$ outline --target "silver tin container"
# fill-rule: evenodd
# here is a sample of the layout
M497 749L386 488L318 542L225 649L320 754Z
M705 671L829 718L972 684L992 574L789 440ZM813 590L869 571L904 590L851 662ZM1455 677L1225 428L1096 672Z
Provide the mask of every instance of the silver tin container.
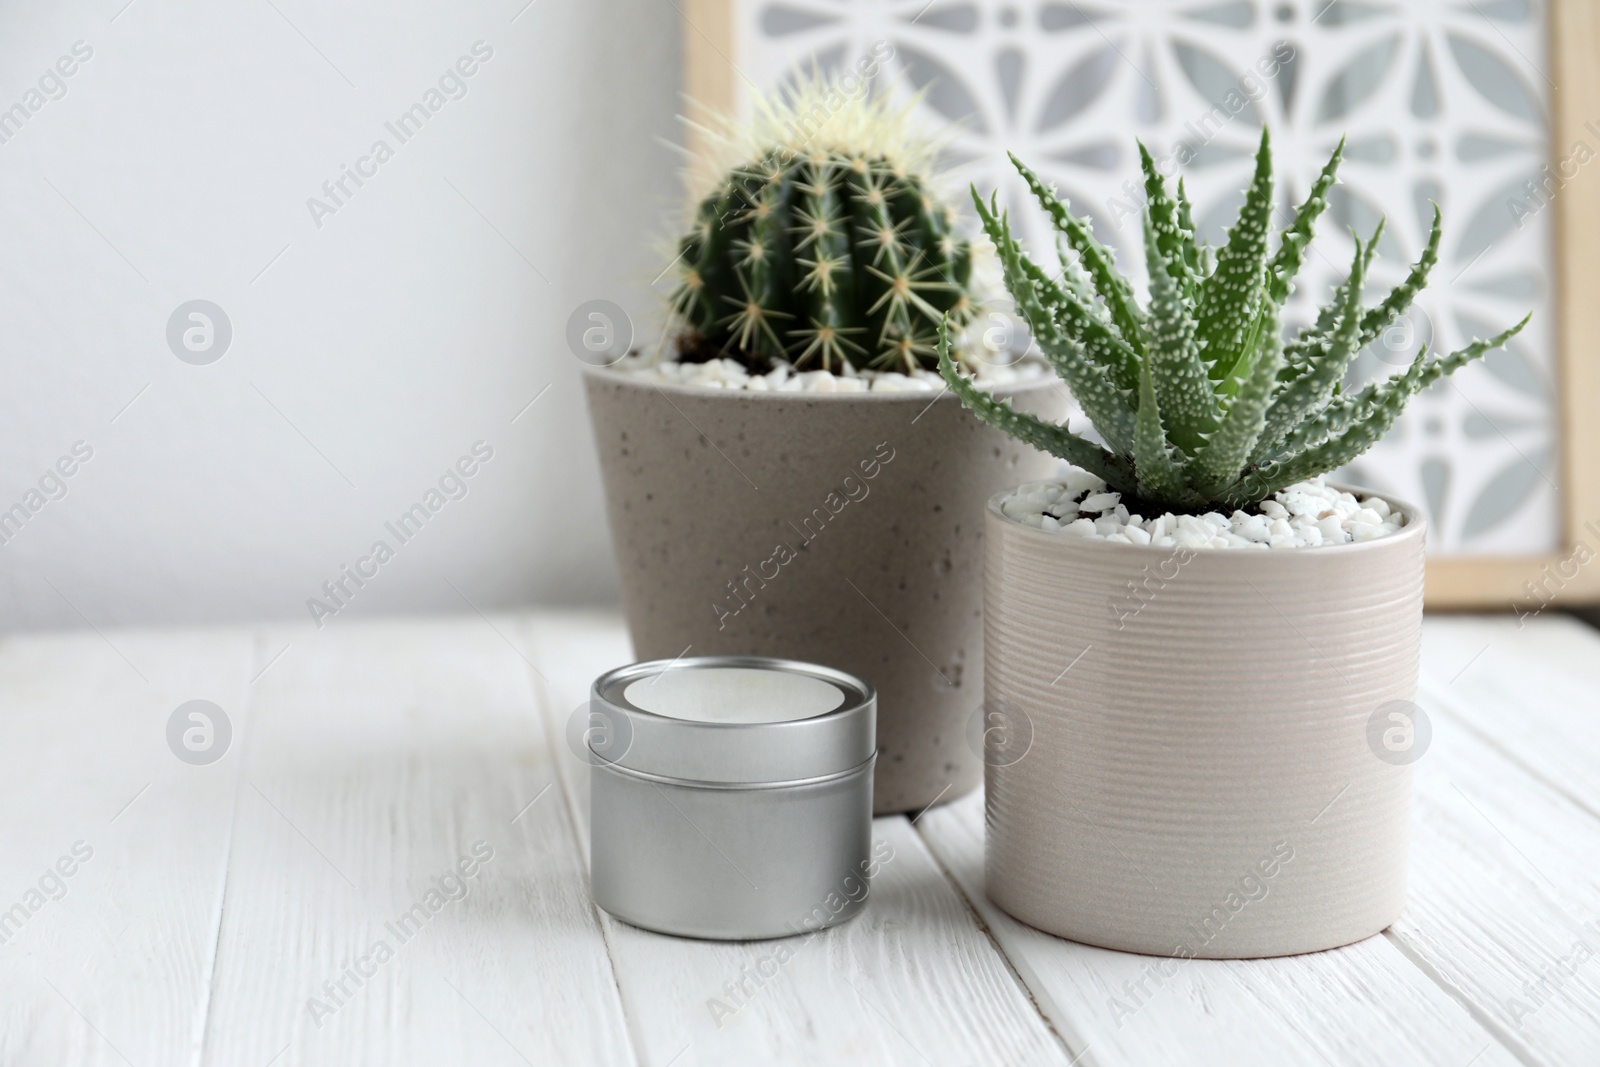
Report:
M594 683L583 745L591 766L591 889L595 902L618 919L657 932L710 939L746 940L806 933L847 920L864 906L868 885L877 697L869 684L841 671L778 658L718 656L638 663L604 674Z

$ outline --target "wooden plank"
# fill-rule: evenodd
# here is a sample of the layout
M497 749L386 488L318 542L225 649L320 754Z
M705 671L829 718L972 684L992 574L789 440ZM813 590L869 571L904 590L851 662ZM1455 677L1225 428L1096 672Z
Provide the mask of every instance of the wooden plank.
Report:
M643 1061L650 1065L872 1063L941 1064L1068 1064L1071 1058L1049 1030L1011 972L903 816L875 821L875 846L893 849L874 882L869 905L854 921L814 937L750 943L716 943L663 937L604 918L625 1003ZM540 669L548 677L547 728L553 733L564 729L567 716L583 702L593 677L630 659L626 637L614 617L536 617L529 626ZM562 761L562 777L576 811L586 812L587 766L574 757Z
M1474 1014L1530 1063L1591 1064L1600 1048L1600 864L1600 819L1506 758L1502 752L1424 699L1424 708L1432 714L1433 740L1416 765L1417 829L1413 847L1410 903L1389 934L1409 955L1472 1009ZM1501 732L1510 737L1524 709L1513 703L1503 708Z
M1109 951L1053 937L1016 921L989 901L983 890L983 801L979 794L927 813L918 826L921 834L978 911L1047 1016L1083 1065L1152 1064L1196 1065L1402 1063L1456 1067L1515 1063L1507 1050L1381 936L1334 951L1259 961L1183 961Z
M586 805L581 766L554 737L596 673L629 657L615 619L559 616L522 628L506 619L340 626L294 646L251 687L247 682L286 642L274 635L254 654L244 631L54 635L0 640L0 911L15 903L79 839L94 853L0 950L0 1063L201 1063L228 1063L413 1062L635 1062L626 1019L645 1063L885 1061L1101 1063L1411 1062L1444 1064L1587 1063L1600 1043L1600 829L1594 780L1600 639L1566 618L1428 620L1423 698L1434 720L1433 746L1420 763L1411 906L1387 938L1296 960L1186 964L1174 978L1152 979L1149 959L1072 945L1013 923L981 895L981 814L974 800L926 814L913 832L903 819L878 821L877 837L894 850L862 920L797 946L770 980L747 980L781 943L718 945L659 937L595 916L564 795ZM319 1029L307 1003L480 839L496 853L392 960L348 992ZM176 704L199 696L236 711L234 747L209 768L181 764L166 747L165 722ZM1050 1035L934 860L953 874L1062 1036ZM539 723L526 665L508 638L552 677ZM744 978L754 993L738 1007L725 987ZM737 1008L717 1028L708 1000ZM621 962L613 979L602 936Z
M1600 817L1600 667L1600 634L1574 619L1549 612L1520 621L1515 618L1431 617L1425 622L1422 690L1430 706L1458 719L1521 766Z
M334 624L316 635L301 629L275 634L272 647L295 643L258 683L256 726L248 741L206 1046L206 1063L232 1064L635 1063L602 935L584 890L582 862L535 707L528 664L506 638L511 621L471 619Z
M0 1064L148 1065L194 1063L207 1002L239 759L236 745L210 766L181 762L167 746L167 721L179 704L195 699L213 700L238 728L244 724L253 639L245 629L83 632L0 638L0 913L0 985Z

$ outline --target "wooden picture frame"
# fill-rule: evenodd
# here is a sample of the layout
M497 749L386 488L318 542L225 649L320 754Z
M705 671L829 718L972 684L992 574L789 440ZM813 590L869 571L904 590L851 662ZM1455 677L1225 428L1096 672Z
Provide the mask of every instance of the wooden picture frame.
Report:
M1520 615L1536 614L1548 607L1600 603L1600 303L1587 288L1600 273L1600 177L1586 173L1567 183L1553 199L1553 299L1557 344L1555 367L1560 446L1559 503L1560 548L1543 554L1430 558L1427 565L1427 603L1430 609L1513 611ZM1600 115L1600 8L1590 0L1546 0L1552 83L1549 149L1552 166L1577 143L1595 138L1586 125ZM735 110L748 79L739 69L735 0L681 0L686 96L702 105L725 113Z
M1429 560L1427 579L1427 605L1437 608L1509 608L1520 613L1540 610L1543 604L1591 603L1600 600L1600 559L1587 562L1600 552L1600 406L1600 313L1584 283L1600 275L1600 180L1571 182L1555 200L1554 305L1558 321L1557 380L1562 441L1560 483L1563 548L1545 556ZM1568 145L1589 136L1583 124L1600 112L1600 10L1589 0L1550 0L1548 9L1553 91L1550 148L1552 166Z

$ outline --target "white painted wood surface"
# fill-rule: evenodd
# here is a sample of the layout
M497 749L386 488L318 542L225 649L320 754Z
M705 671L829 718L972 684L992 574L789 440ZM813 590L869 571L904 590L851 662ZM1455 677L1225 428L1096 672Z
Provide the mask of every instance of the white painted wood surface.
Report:
M846 925L793 941L794 956L742 1003L724 988L746 971L772 970L778 942L725 943L686 941L644 932L603 915L625 1004L629 1006L641 1060L645 1064L987 1063L1065 1065L1070 1059L904 816L876 820L873 847L889 846L864 913ZM548 730L563 733L568 715L586 699L589 683L606 669L628 659L627 638L610 620L567 621L533 623L529 642L547 682ZM575 758L562 761L569 796L577 796L580 825L587 827L587 766ZM738 1009L730 1018L719 1009L724 1005Z
M875 839L894 850L858 920L793 946L793 958L738 1003L726 989L777 946L683 941L637 930L596 911L586 896L587 769L566 749L565 724L596 674L629 658L625 633L613 615L544 614L332 624L321 633L272 628L23 636L0 639L0 914L22 905L0 946L0 1064L243 1064L732 1064L1265 1064L1600 1065L1600 635L1569 618L1436 618L1426 624L1423 697L1434 739L1417 766L1411 900L1401 921L1383 935L1333 952L1270 961L1162 961L1075 945L1011 921L982 895L982 799L876 822ZM167 749L166 721L178 704L201 697L224 707L235 733L225 756L206 767L182 763ZM78 844L93 855L58 883L46 874ZM439 881L475 848L494 851L469 877ZM403 941L387 925L420 903L419 933Z

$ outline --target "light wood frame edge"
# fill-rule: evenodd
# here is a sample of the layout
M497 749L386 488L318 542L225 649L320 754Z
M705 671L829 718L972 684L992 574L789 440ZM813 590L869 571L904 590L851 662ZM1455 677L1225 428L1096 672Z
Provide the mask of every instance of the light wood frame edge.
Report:
M1600 602L1600 558L1586 565L1578 562L1600 554L1600 366L1592 347L1600 333L1600 301L1583 287L1600 275L1600 179L1587 175L1561 189L1555 197L1554 260L1557 361L1556 381L1562 442L1560 454L1562 549L1555 553L1523 557L1430 559L1427 564L1427 603L1430 608L1467 610L1488 608L1533 611L1549 605ZM1591 0L1549 0L1549 25L1553 107L1550 146L1553 166L1578 140L1593 139L1583 124L1600 121L1600 7ZM733 0L682 0L686 95L702 104L725 113L734 111L738 78Z
M731 115L736 109L736 88L738 77L735 37L734 0L680 0L684 71L683 82L685 96L710 110ZM697 129L690 125L688 135L688 150L698 153L702 147Z

